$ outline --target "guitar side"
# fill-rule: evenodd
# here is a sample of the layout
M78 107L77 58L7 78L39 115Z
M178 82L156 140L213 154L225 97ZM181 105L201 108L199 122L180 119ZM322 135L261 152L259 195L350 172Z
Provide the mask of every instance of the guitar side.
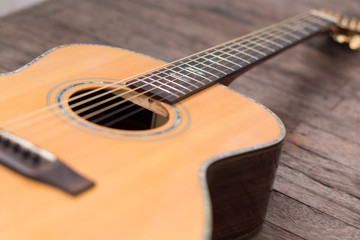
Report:
M48 117L28 125L26 129L10 131L17 126L8 125L3 128L53 153L69 165L95 181L96 185L92 190L75 197L69 196L54 188L28 179L2 166L0 170L0 195L0 239L7 239L120 239L234 239L248 234L260 227L265 215L285 131L281 121L266 108L220 84L216 84L172 106L160 103L169 113L169 121L159 128L141 131L115 130L108 132L106 128L98 128L105 131L95 131L77 124L64 116L58 109L47 110ZM0 77L0 88L5 92L0 97L0 123L48 106L57 97L50 94L57 91L56 85L62 89L89 83L101 86L101 82L114 82L163 66L163 62L129 51L101 46L81 45L58 47L30 66L17 72ZM54 122L50 129L43 127L50 121ZM36 127L40 130L31 132L27 129ZM81 117L72 116L81 122ZM72 95L70 90L64 97Z

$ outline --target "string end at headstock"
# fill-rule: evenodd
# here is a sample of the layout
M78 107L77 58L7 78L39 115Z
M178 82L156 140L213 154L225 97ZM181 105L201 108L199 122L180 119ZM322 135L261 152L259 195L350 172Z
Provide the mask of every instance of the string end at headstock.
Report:
M351 17L346 15L341 15L340 13L331 11L332 10L321 9L321 13L331 16L335 19L336 19L336 24L330 29L331 33L330 34L333 39L337 42L343 44L347 44L351 50L360 50L360 19L355 17Z

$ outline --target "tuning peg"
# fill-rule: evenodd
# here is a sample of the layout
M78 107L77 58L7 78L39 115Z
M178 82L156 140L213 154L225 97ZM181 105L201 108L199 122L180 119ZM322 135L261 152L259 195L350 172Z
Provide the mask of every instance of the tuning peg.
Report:
M341 21L341 23L340 23L342 27L346 28L348 26L349 18L348 16L344 16Z
M350 48L354 50L359 50L360 48L360 35L353 35L355 36L351 37L349 45Z
M349 24L349 28L352 30L356 30L357 20L355 17L353 17L350 22Z
M335 14L334 12L334 16L338 22L340 18L340 13L336 12Z

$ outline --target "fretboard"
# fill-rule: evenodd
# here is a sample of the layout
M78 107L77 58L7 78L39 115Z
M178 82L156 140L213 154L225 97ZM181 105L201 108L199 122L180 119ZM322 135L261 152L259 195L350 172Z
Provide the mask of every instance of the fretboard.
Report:
M169 64L165 67L128 82L128 86L134 90L145 94L150 97L156 98L172 104L230 76L245 70L255 64L278 53L283 50L300 42L328 28L336 22L332 18L318 11L313 10L307 13L285 20L281 22L247 35L176 61Z

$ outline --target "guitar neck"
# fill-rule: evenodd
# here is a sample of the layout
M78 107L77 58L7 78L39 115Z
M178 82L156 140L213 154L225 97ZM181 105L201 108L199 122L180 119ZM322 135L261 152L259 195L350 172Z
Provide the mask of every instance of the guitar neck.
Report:
M232 75L237 74L258 63L314 35L327 29L335 23L335 19L318 11L313 10L306 13L283 21L252 33L217 46L208 49L171 63L166 67L128 82L130 87L138 91L145 92L148 96L157 98L168 103L174 103Z

